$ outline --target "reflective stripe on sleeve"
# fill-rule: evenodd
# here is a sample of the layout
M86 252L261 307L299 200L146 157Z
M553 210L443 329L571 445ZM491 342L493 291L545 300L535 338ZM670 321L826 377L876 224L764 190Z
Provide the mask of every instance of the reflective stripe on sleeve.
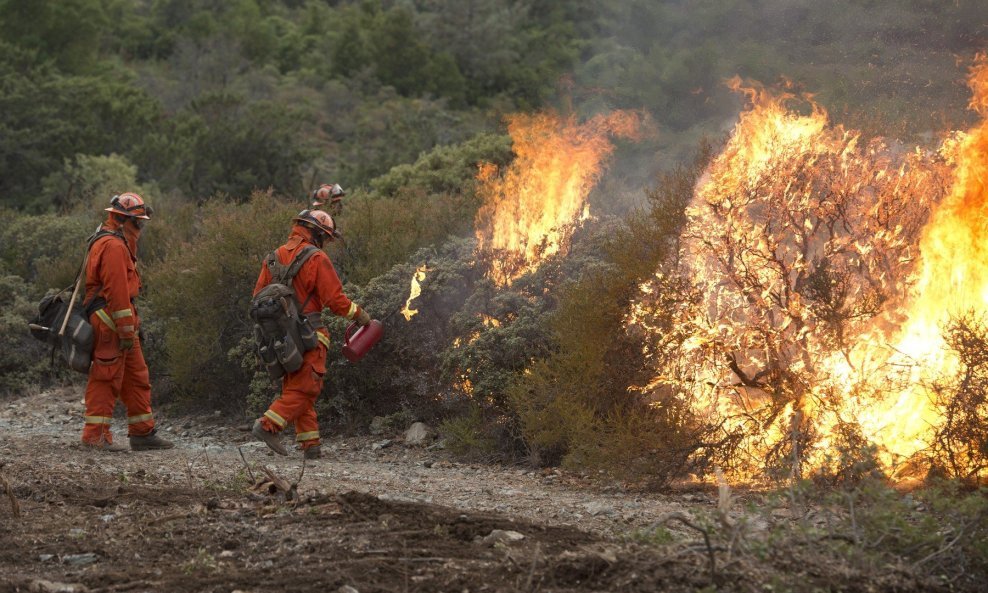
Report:
M296 442L302 442L306 441L320 438L319 431L312 431L300 433L296 435Z
M351 304L347 314L345 315L345 319L352 320L359 310L359 306L355 303L351 302Z
M134 424L142 422L149 421L153 419L153 413L144 414L133 416L129 416L127 420L129 424Z
M112 417L96 416L84 416L84 422L87 424L106 424L108 425L112 423Z
M104 309L100 309L96 311L96 313L100 320L104 322L107 326L109 328L115 332L117 331L116 324L107 313Z
M287 421L275 412L269 409L264 414L264 416L283 429L287 425Z
M119 319L123 317L131 316L133 311L129 308L122 310L114 311L111 316L113 320Z
M322 343L328 350L330 346L330 339L326 336L320 332L316 332L317 337L320 343Z

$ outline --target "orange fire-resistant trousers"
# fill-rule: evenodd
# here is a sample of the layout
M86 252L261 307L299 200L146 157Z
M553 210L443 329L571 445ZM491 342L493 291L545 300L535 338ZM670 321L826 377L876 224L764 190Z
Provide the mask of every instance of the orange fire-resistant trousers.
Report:
M112 442L111 421L116 400L120 399L126 408L129 436L140 436L149 434L155 426L151 406L151 390L148 367L143 356L139 339L135 339L132 349L120 352L118 334L112 330L94 313L90 319L94 332L94 344L93 360L85 393L85 424L82 437L83 442L95 445Z
M286 428L288 424L294 423L297 441L303 450L320 444L317 416L314 407L315 401L322 391L327 349L321 340L317 347L304 353L302 366L296 371L284 376L281 396L274 401L261 419L263 428L267 431L277 433Z

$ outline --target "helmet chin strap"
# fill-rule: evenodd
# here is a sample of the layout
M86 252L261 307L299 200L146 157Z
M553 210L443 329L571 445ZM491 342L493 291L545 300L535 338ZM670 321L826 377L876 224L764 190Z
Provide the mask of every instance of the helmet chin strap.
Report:
M310 237L311 241L315 244L320 248L322 248L324 244L326 236L321 230L311 225L305 225L305 227L309 232Z

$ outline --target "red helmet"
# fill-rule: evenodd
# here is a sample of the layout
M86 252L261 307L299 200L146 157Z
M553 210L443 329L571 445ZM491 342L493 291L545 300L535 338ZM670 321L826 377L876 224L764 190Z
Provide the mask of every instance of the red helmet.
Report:
M325 233L333 241L337 235L334 219L328 213L318 210L302 210L292 221L309 225L318 229Z
M312 192L312 208L320 207L327 203L335 203L340 202L345 195L343 188L338 184L324 184Z
M103 209L106 211L146 220L150 218L153 213L153 209L145 203L142 197L135 193L129 192L113 196L110 203L110 207Z

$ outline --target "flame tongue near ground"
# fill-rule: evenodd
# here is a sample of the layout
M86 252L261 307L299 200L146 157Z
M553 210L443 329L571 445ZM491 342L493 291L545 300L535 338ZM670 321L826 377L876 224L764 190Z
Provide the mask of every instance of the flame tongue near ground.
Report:
M419 311L410 308L411 302L421 294L421 281L425 280L427 269L425 263L416 269L412 276L410 284L410 294L401 312L407 322Z
M642 123L636 112L621 111L595 117L580 125L573 116L565 117L552 113L510 116L508 126L516 158L505 172L489 164L480 167L478 178L484 203L477 216L478 249L502 250L520 259L519 270L495 269L490 273L499 283L507 283L516 275L535 266L541 258L557 252L564 241L563 228L588 214L586 198L601 173L604 163L614 147L607 136L635 138Z
M736 445L727 464L736 480L788 463L812 470L830 465L849 446L876 445L880 464L893 473L930 446L940 419L925 385L957 371L957 362L947 355L942 333L951 316L988 311L988 147L988 60L981 56L972 72L973 108L987 120L974 130L949 137L936 153L861 139L859 134L828 124L826 113L806 97L806 115L788 107L797 97L741 88L738 79L731 83L751 100L723 151L713 159L695 192L684 240L685 275L693 279L699 295L695 306L685 305L674 320L689 338L679 344L679 357L666 361L648 390L684 394L694 410ZM647 329L665 276L646 284L629 320ZM660 332L645 353L657 357L666 352Z

